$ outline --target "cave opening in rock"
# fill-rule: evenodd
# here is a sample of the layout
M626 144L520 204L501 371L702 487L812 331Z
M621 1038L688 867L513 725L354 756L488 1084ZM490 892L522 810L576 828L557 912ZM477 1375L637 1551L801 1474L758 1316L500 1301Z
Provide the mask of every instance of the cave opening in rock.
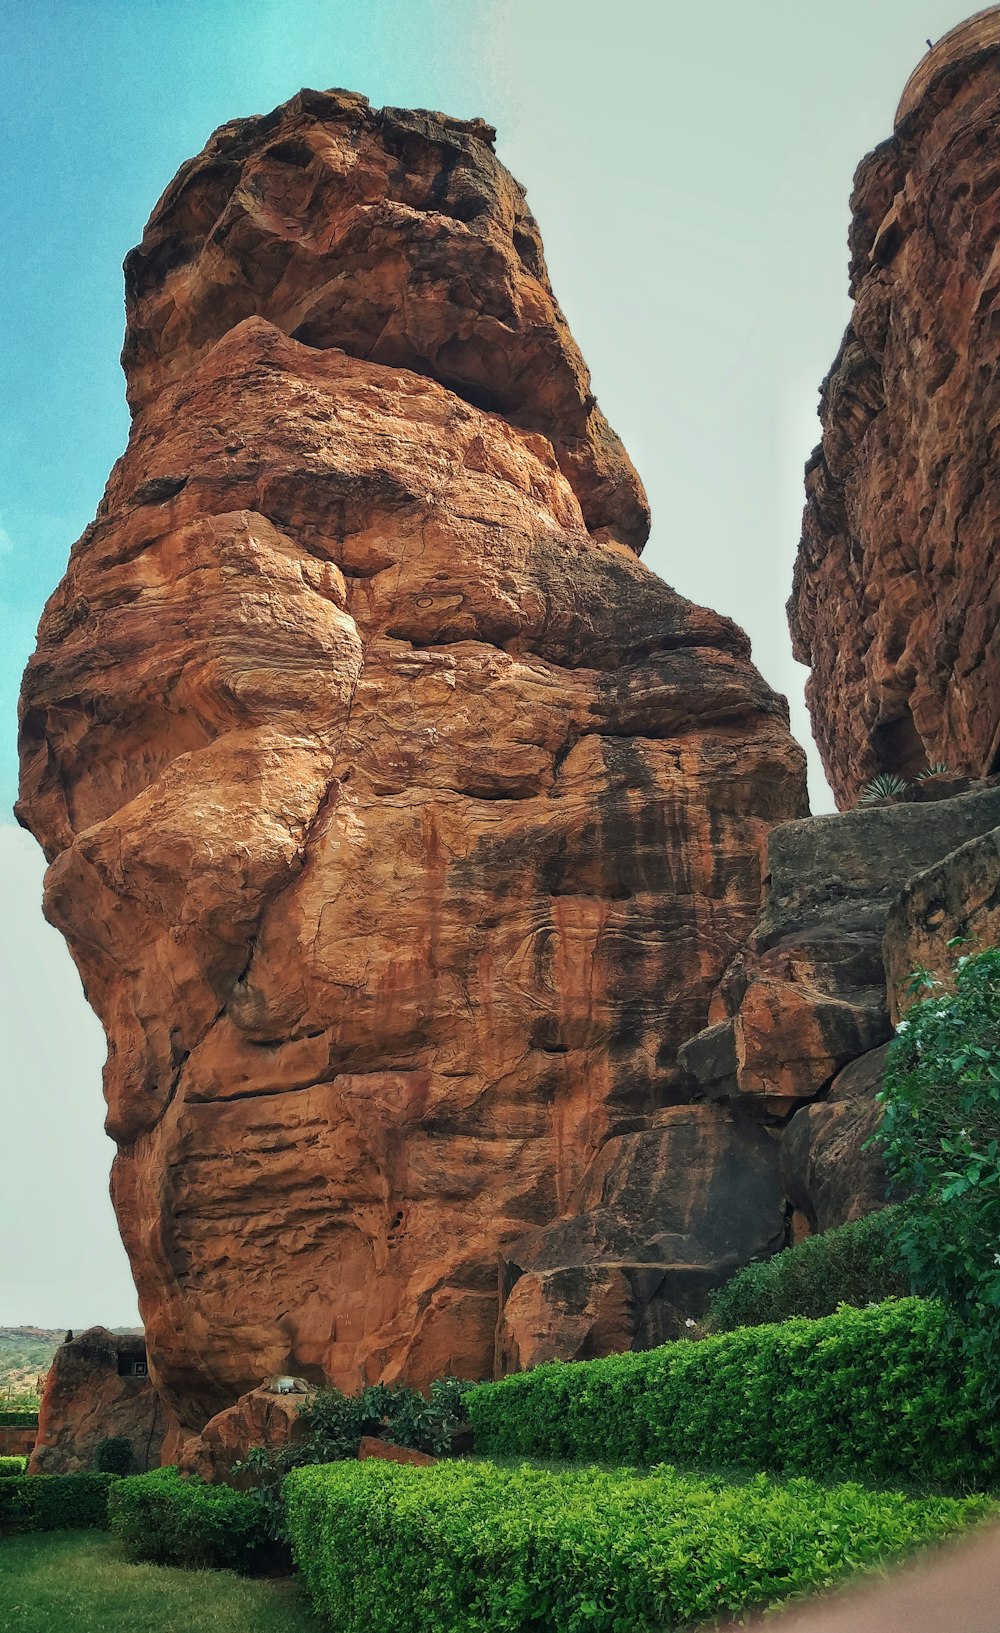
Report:
M916 727L909 706L904 704L901 712L891 719L880 722L872 731L871 744L878 771L895 773L906 778L913 779L928 769L928 759L925 747Z

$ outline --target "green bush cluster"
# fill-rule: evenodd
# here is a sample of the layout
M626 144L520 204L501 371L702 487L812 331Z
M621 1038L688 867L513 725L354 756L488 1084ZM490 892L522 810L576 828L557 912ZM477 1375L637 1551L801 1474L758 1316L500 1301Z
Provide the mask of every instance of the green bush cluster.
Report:
M1000 949L992 948L974 956L959 956L954 973L954 992L934 991L943 984L926 970L915 971L910 984L912 993L933 993L909 1007L887 1052L882 1091L883 1118L877 1136L892 1183L913 1193L898 1238L914 1291L938 1298L950 1309L985 1377L985 1402L995 1404L1000 1396Z
M779 1486L760 1474L742 1485L683 1475L666 1466L642 1477L633 1471L500 1469L488 1463L444 1463L426 1470L368 1462L300 1469L286 1479L287 1524L296 1565L313 1606L338 1633L516 1633L542 1628L557 1633L650 1633L765 1604L829 1584L842 1576L997 1512L985 1498L916 1500L851 1484L831 1488L800 1478Z
M902 1210L898 1204L807 1239L764 1262L751 1264L736 1274L710 1297L708 1324L712 1332L726 1332L738 1327L766 1324L794 1317L818 1318L835 1312L841 1304L862 1306L911 1293L910 1278L898 1242Z
M147 1474L116 1479L108 1505L109 1524L132 1560L194 1568L228 1568L247 1573L266 1568L274 1559L274 1545L268 1531L265 1513L253 1493L237 1492L226 1485L210 1485L193 1478L182 1478L175 1468L160 1468Z
M432 1383L427 1396L406 1386L372 1385L349 1397L335 1388L321 1390L302 1404L299 1414L306 1434L279 1449L253 1448L233 1472L253 1480L255 1498L265 1511L271 1535L277 1541L283 1534L282 1481L291 1468L356 1458L362 1437L373 1434L398 1445L437 1455L449 1452L453 1433L464 1422L464 1398L472 1383L447 1376Z
M75 1474L22 1476L0 1480L0 1525L23 1531L45 1531L69 1528L107 1528L109 1495L120 1477L110 1473L85 1472Z
M132 1471L133 1457L132 1442L126 1435L104 1437L97 1445L94 1456L94 1468L99 1471L127 1475Z
M0 1412L0 1427L38 1428L38 1410L9 1410Z
M22 1456L0 1456L0 1478L12 1478L22 1475L26 1470L28 1458Z
M470 1390L466 1401L478 1452L607 1461L648 1466L664 1461L706 1467L854 1475L882 1481L981 1488L1000 1481L1000 1436L980 1410L981 1380L936 1301L905 1299L862 1310L848 1308L814 1322L804 1318L587 1362L547 1364Z

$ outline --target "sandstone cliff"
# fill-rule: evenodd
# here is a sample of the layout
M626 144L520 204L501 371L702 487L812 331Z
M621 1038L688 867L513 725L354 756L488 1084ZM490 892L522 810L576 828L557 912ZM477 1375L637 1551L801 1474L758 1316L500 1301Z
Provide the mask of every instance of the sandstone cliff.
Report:
M802 758L738 628L679 597L640 564L647 512L640 482L595 404L585 366L550 290L535 223L481 123L383 110L341 93L304 93L269 116L225 126L166 191L128 265L127 371L134 421L128 448L45 613L23 687L21 816L47 851L46 914L64 932L108 1037L108 1131L118 1143L112 1195L135 1274L156 1384L188 1434L274 1371L340 1383L492 1372L502 1296L501 1367L540 1353L595 1353L672 1334L714 1280L784 1240L777 1147L764 1112L689 1105L677 1046L706 1023L711 992L757 916L768 828L805 812Z
M855 178L850 237L853 317L821 394L822 441L807 467L807 503L789 613L797 658L812 666L808 694L816 738L839 805L851 805L865 782L880 770L912 776L937 763L976 777L1000 770L1000 487L996 479L995 445L1000 379L1000 15L995 7L952 30L925 56L903 95L893 136L862 161Z

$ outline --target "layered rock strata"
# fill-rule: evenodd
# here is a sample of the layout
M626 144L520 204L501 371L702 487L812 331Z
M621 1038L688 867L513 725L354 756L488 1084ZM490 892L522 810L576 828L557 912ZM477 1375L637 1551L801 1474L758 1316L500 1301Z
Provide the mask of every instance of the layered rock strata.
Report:
M127 370L135 419L128 447L45 615L23 688L21 816L47 850L46 914L64 932L110 1042L105 1078L116 1210L135 1274L156 1382L188 1437L275 1371L340 1384L492 1373L500 1302L525 1278L526 1325L547 1332L545 1253L497 1256L540 1226L560 1229L593 1275L601 1316L568 1347L621 1348L674 1331L710 1283L782 1237L778 1149L754 1116L689 1106L677 1046L706 1022L711 992L758 914L768 828L805 811L802 757L739 629L676 595L637 560L647 517L640 482L595 405L585 367L550 291L534 221L481 123L382 111L344 93L305 93L270 116L225 127L169 187L128 267ZM501 1332L500 1364L517 1364L534 1342L524 1323Z
M1000 783L996 778L932 802L887 802L774 827L769 838L766 901L761 918L726 972L711 1005L712 1025L680 1047L691 1096L738 1112L754 1105L781 1129L781 1175L785 1200L805 1230L824 1230L870 1211L885 1201L886 1181L877 1152L863 1149L878 1120L875 1097L905 975L920 961L947 968L946 938L962 928L982 940L998 924Z
M853 317L821 394L822 441L806 469L807 502L789 612L796 656L813 669L807 689L816 738L839 805L851 805L868 779L883 770L912 778L935 764L978 777L1000 770L1000 495L994 454L1000 380L1000 12L994 7L950 32L924 57L901 102L894 135L862 161L855 178L850 236Z

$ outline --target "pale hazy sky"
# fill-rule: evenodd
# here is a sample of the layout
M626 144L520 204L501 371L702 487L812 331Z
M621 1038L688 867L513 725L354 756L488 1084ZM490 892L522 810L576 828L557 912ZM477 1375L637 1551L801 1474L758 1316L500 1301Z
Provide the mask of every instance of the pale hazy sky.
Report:
M7 411L0 457L0 994L3 1175L0 1187L0 1324L127 1324L135 1319L134 1295L106 1193L111 1147L101 1132L103 1040L60 939L40 918L41 855L13 825L15 697L43 601L61 576L70 544L91 518L128 430L118 356L122 327L121 261L174 170L225 120L267 110L305 85L363 90L377 104L418 105L487 118L498 127L498 153L524 184L541 227L554 288L591 368L596 392L645 480L654 514L646 561L685 594L730 614L750 632L758 667L792 702L793 728L803 742L809 734L784 620L801 509L801 468L818 436L816 395L848 317L846 233L852 172L864 153L888 134L901 87L927 46L968 13L965 5L931 0L717 0L711 7L678 0L133 0L7 0L0 78L0 215L7 266L0 392ZM832 808L814 765L813 809Z

